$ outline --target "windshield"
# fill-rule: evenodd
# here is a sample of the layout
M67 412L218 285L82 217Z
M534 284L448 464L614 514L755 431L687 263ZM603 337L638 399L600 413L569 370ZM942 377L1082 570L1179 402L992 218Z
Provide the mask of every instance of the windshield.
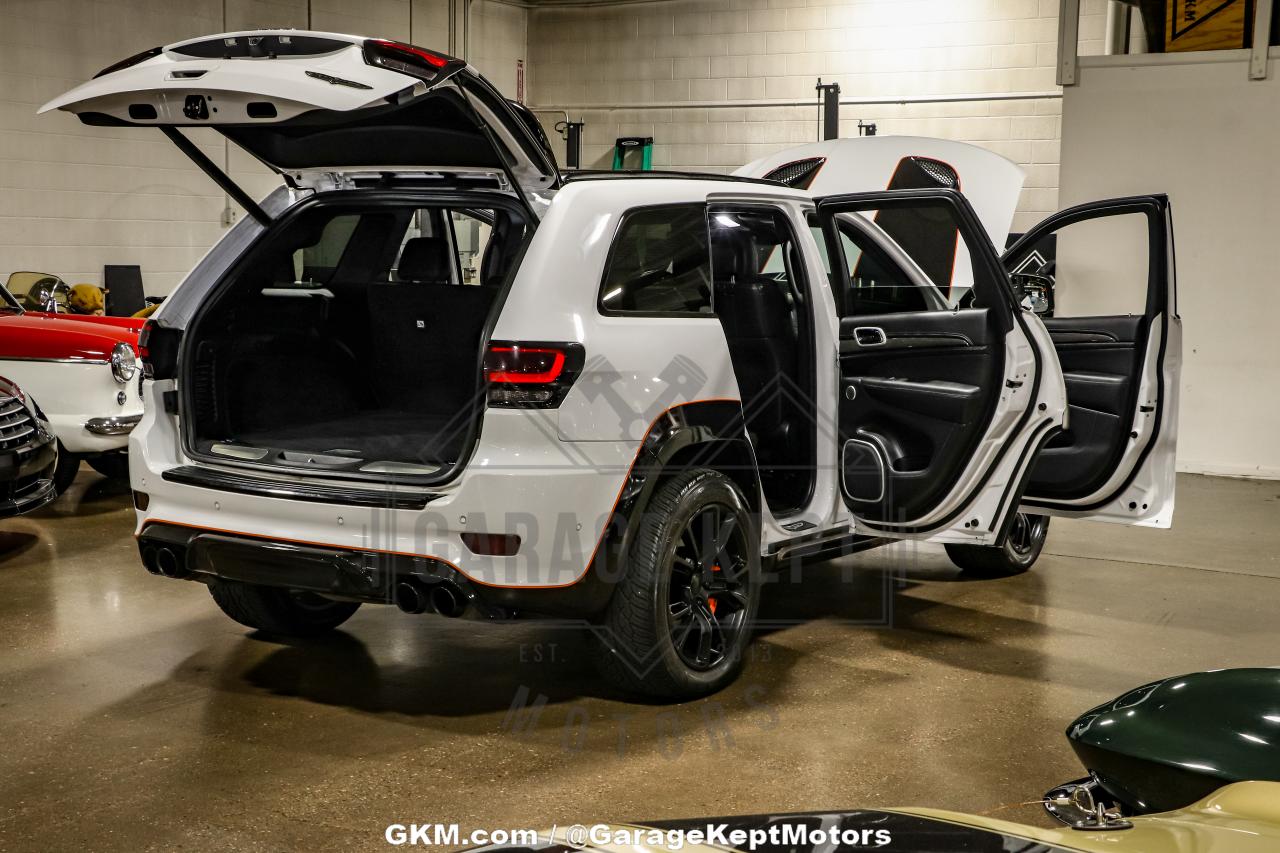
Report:
M22 313L23 309L19 303L11 293L4 287L0 285L0 310Z
M11 273L3 289L4 307L9 309L42 311L49 310L50 303L56 303L58 310L65 310L67 288L61 279L55 275L41 272L27 271Z

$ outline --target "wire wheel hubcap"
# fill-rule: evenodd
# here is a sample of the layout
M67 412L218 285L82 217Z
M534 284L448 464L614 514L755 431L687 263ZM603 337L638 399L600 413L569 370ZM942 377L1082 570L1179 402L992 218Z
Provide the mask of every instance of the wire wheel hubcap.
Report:
M710 504L694 514L679 535L672 560L670 584L666 606L669 635L676 653L686 666L699 671L712 669L731 656L745 637L748 606L748 542L746 532L731 507L723 504Z

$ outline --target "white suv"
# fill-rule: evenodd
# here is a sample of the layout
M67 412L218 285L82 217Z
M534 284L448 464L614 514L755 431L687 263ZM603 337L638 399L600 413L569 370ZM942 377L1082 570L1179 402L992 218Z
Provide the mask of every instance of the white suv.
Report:
M1168 526L1173 508L1173 448L1180 338L1167 201L1155 195L1086 205L1054 216L1000 257L1022 174L1004 159L959 143L892 137L818 144L746 168L770 179L660 174L561 174L538 123L461 61L404 44L323 33L268 31L197 38L133 57L50 103L96 125L158 126L250 212L201 261L142 333L146 412L129 449L142 561L153 574L202 581L232 619L272 633L303 635L334 629L364 603L395 603L404 611L503 618L528 614L584 617L593 627L604 672L628 689L687 697L720 688L738 673L767 571L781 562L917 538L945 544L958 565L985 576L1023 572L1039 554L1050 514ZM258 205L178 129L211 126L277 171L286 183ZM1080 317L1065 309L1117 291L1120 278L1138 284L1138 311ZM1044 321L1023 303L1056 310Z

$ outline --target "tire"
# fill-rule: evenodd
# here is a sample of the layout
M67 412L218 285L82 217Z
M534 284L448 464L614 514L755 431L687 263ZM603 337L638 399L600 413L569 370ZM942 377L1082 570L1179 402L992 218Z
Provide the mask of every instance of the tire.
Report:
M58 445L58 457L53 478L56 495L62 496L70 487L78 474L81 460L81 456L68 452L59 440Z
M982 546L947 544L946 551L952 562L970 576L982 578L998 578L1015 576L1027 572L1036 561L1043 549L1046 540L1049 521L1048 516L1032 515L1019 512L1003 546Z
M624 575L612 596L601 623L595 626L594 651L598 668L605 679L625 691L667 700L687 699L714 693L731 683L739 674L759 603L761 584L758 525L739 489L728 477L711 469L694 469L679 473L658 487L646 508L625 558Z
M129 477L129 469L127 452L117 451L86 458L90 467L99 474L109 479L128 481Z
M271 634L288 637L313 637L329 632L348 620L359 609L359 602L332 601L316 594L262 586L233 581L219 580L209 585L209 590L214 600L225 614L240 624Z

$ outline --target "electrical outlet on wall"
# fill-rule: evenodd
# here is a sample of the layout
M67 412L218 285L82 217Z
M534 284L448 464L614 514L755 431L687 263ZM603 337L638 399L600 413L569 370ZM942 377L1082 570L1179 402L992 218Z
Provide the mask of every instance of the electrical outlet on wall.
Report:
M229 205L222 210L221 220L221 224L226 227L229 227L235 224L237 217L237 211Z

